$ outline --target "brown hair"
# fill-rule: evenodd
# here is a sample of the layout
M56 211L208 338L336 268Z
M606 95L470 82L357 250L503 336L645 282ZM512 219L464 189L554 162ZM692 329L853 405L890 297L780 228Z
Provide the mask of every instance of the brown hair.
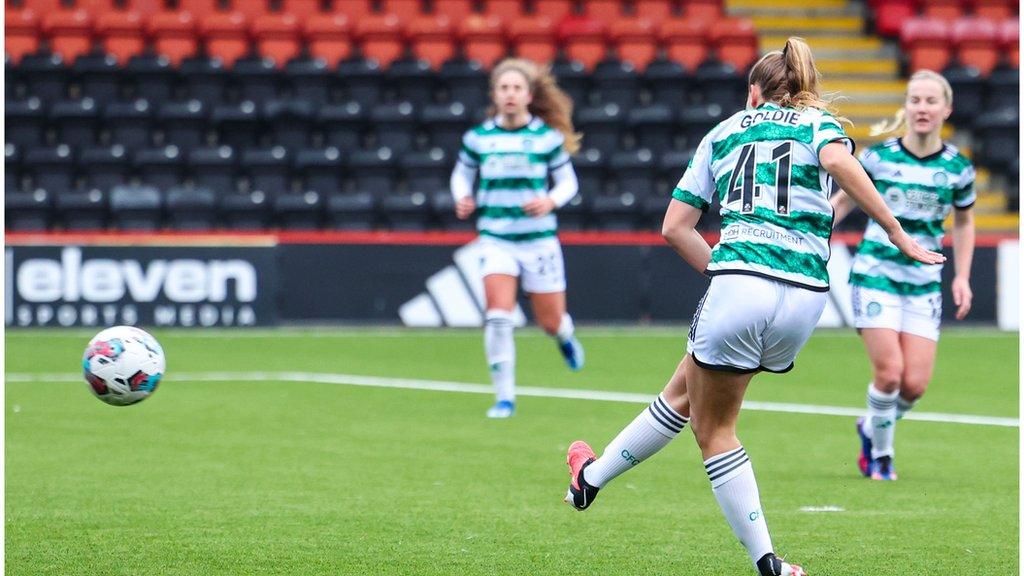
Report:
M819 83L820 74L815 65L813 55L807 43L800 37L789 37L782 51L771 51L766 54L752 67L749 77L749 84L760 86L764 100L777 103L781 106L801 109L811 107L832 113L832 104L835 98L821 95ZM836 118L841 121L848 122L845 118Z
M514 70L523 75L526 79L533 98L528 107L530 113L541 118L546 124L559 131L566 138L563 147L567 153L573 154L579 150L582 135L576 132L572 123L573 102L558 86L549 66L540 67L531 61L517 58L508 58L496 65L490 76L490 83L492 91L499 77L506 72ZM488 110L488 114L492 116L498 112L493 103Z
M906 129L907 125L906 118L906 105L904 104L894 115L889 121L881 121L871 126L870 136L878 136L891 133L902 132ZM907 85L907 91L909 94L909 87L911 83L917 80L933 80L939 85L948 106L952 106L953 100L953 96L952 89L947 79L940 74L934 71L925 69L921 69L910 76Z

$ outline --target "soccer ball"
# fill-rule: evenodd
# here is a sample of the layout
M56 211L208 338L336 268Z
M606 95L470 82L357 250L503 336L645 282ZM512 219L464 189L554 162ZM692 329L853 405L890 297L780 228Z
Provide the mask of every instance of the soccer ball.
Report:
M165 370L165 358L162 348L153 336L138 328L130 326L116 326L101 331L88 343L83 358L84 376L94 395L105 403L117 406L125 406L142 401L155 390Z

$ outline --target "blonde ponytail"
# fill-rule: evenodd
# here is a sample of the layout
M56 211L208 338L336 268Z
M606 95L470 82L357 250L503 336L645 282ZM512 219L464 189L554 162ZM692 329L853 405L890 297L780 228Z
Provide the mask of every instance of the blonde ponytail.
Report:
M906 114L906 103L904 106L897 110L891 119L887 121L884 120L872 125L869 134L874 137L895 133L901 133L905 131L907 127ZM930 80L934 81L939 85L948 105L952 107L953 101L953 95L951 86L946 78L934 71L926 69L921 69L911 75L907 83L907 90L909 93L909 87L912 82L919 80Z
M789 37L782 51L771 51L764 55L751 69L749 83L760 86L764 100L775 102L781 106L799 109L816 108L836 115L832 107L837 98L833 95L821 95L819 79L821 75L816 67L810 47L801 37ZM849 123L847 119L836 116L839 121Z
M530 113L542 119L547 125L560 132L564 137L563 149L569 154L575 154L580 148L582 135L575 131L572 121L573 102L557 84L549 66L539 67L530 60L515 58L508 58L496 65L491 75L492 90L498 78L507 71L514 70L522 74L527 80L532 96L532 101L528 107ZM496 107L492 104L488 111L489 116L497 113Z

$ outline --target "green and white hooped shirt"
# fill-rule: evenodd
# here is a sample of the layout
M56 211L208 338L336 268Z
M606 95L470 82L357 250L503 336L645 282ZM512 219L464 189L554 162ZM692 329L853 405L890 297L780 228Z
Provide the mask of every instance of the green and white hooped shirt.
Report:
M968 209L975 203L976 195L974 187L975 171L970 161L951 144L945 144L941 150L921 159L907 150L899 138L891 138L864 151L860 156L861 162L888 206L906 231L926 250L940 251L944 234L943 223L952 208ZM874 220L869 220L863 240L857 249L850 275L850 284L902 295L932 294L940 291L942 265L924 265L905 256L890 242L886 233Z
M547 125L542 119L534 117L526 125L514 130L503 129L493 118L465 132L458 161L480 175L476 196L477 208L477 229L481 235L519 242L555 237L557 230L557 218L553 212L537 219L523 212L522 205L527 201L548 195L548 177L551 172L569 164L570 156L563 150L564 134Z
M818 154L823 146L834 141L845 142L852 152L854 144L846 135L838 120L827 112L815 108L793 109L767 103L755 109L741 111L721 123L705 136L673 194L673 198L707 211L715 194L721 202L722 229L720 241L714 248L706 273L710 276L725 274L749 274L767 277L814 291L827 291L829 287L827 265L833 217L829 199L832 179L820 165Z

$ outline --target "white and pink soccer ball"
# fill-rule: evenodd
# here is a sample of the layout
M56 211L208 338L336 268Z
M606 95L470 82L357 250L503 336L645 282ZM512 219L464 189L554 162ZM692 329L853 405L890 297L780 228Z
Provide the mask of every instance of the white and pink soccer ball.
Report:
M165 371L165 357L161 346L153 336L141 329L130 326L116 326L101 331L89 343L83 356L83 372L93 394L105 403L117 406L127 406L141 401L152 395Z

